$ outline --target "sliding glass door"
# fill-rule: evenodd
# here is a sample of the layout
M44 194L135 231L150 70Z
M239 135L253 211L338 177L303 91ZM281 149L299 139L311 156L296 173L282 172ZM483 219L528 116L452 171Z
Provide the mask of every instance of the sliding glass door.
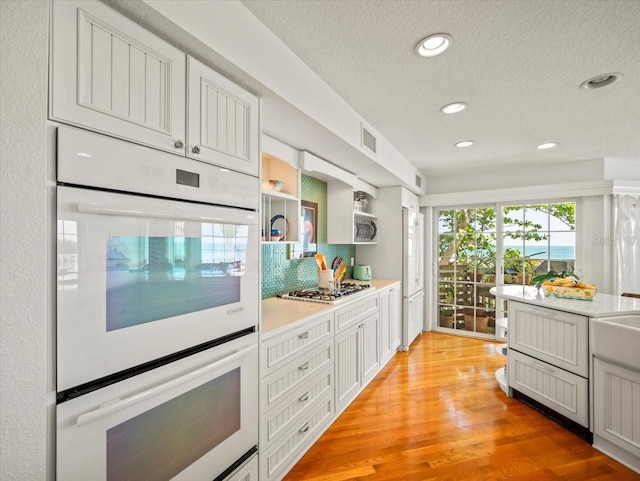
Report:
M533 276L552 270L559 272L575 270L575 245L576 235L575 214L576 202L498 205L463 208L448 208L437 210L437 249L438 263L437 278L438 316L437 327L484 337L493 337L495 333L495 319L507 314L507 301L496 304L496 299L488 292L493 286L507 284L531 285Z
M495 332L495 297L488 292L496 283L496 212L494 207L444 209L438 212L438 309L439 313L438 322L439 327L488 336L493 336Z

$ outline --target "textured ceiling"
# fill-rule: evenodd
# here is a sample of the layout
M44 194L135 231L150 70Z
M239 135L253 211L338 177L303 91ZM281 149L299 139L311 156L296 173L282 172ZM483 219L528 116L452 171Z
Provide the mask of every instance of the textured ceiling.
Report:
M461 1L329 0L242 0L244 5L421 171L430 176L507 165L527 164L534 161L547 163L596 158L640 159L640 0L555 0ZM418 58L414 53L415 44L430 33L451 33L454 43L443 55L429 59ZM623 79L605 89L586 91L578 87L584 80L606 72L623 72ZM466 101L470 108L456 115L443 115L439 107L454 101ZM556 149L538 151L534 146L550 140L560 143ZM458 140L474 139L475 145L462 150L453 146Z

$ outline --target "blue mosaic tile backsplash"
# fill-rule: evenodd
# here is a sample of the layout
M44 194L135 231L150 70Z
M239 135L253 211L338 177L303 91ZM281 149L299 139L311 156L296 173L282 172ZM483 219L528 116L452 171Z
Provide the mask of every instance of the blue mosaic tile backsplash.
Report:
M287 244L262 244L262 299L272 297L277 294L303 288L317 287L318 283L317 267L314 258L287 260ZM302 174L301 193L301 199L318 203L318 234L319 252L325 255L329 265L337 255L342 257L348 265L346 278L350 278L352 269L349 265L350 258L355 256L355 245L327 245L327 184L322 181Z

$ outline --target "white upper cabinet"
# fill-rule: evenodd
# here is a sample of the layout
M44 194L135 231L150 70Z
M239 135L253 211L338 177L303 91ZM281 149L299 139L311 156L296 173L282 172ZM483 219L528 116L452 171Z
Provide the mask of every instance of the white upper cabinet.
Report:
M259 124L259 99L193 58L188 56L188 117L187 156L206 162L259 177L260 173Z
M52 28L50 117L56 120L184 155L185 130L186 62L185 54L100 2L66 0L53 3Z

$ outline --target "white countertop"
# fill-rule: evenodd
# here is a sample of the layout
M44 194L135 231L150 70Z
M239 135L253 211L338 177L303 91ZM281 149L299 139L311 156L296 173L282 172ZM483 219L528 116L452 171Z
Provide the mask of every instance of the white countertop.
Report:
M495 286L489 291L497 297L549 308L596 318L626 315L640 314L640 299L597 293L592 301L588 301L547 297L533 286L510 286Z
M316 316L324 312L329 312L347 305L379 290L401 282L396 279L374 279L370 281L361 281L348 279L344 282L352 282L360 284L370 284L374 289L367 290L361 295L356 295L352 297L346 297L344 301L336 304L325 304L286 299L282 299L277 297L273 297L262 300L262 335L270 334L283 327L287 326L291 327L293 323L303 322L309 318Z

